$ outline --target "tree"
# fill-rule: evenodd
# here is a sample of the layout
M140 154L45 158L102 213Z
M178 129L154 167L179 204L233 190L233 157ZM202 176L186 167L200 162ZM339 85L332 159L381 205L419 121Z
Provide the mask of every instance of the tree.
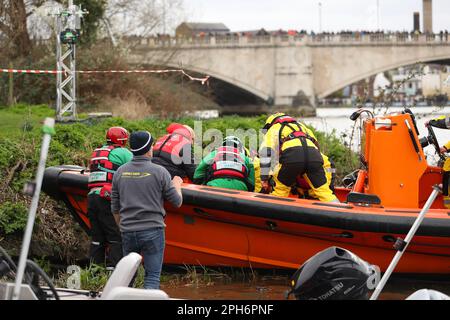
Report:
M69 0L0 0L0 36L1 48L3 52L8 58L28 56L31 52L33 45L30 34L30 30L36 29L36 24L43 23L38 19L31 19L36 11L44 6L56 5L60 4L67 5ZM88 44L95 40L100 22L105 12L107 0L75 0L74 3L80 5L90 13L85 17L82 29L84 36L83 43ZM28 25L31 21L32 25Z
M6 50L6 54L9 56L13 53L18 56L25 56L29 54L31 49L31 41L28 32L27 23L27 19L31 12L27 10L27 6L39 5L40 1L36 0L29 3L23 0L0 0L0 36L3 44L1 49Z
M182 16L184 11L184 4L183 0L109 0L104 18L104 24L110 37L114 43L116 38L123 36L131 36L135 35L144 37L148 36L152 33L161 33L165 34L175 27L175 24L180 22Z
M78 5L81 5L82 9L85 9L90 13L85 16L83 20L81 34L82 32L81 44L88 45L92 44L97 38L98 34L99 27L105 13L107 2L106 0L77 0L73 2Z

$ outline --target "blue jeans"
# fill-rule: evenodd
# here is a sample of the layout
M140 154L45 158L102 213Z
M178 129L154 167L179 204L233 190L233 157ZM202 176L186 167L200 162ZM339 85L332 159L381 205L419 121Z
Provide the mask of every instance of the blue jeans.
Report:
M164 228L155 228L147 230L132 232L122 232L122 242L124 257L130 253L133 252L143 255L145 272L144 285L144 289L159 289L160 283L160 277L163 261L165 242L165 235Z

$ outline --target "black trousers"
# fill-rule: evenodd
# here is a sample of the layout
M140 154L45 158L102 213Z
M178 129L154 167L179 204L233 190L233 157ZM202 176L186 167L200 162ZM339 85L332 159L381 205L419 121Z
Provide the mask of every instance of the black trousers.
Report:
M288 186L292 186L295 184L297 176L300 175L306 174L311 183L314 188L317 188L328 182L323 167L324 161L320 152L317 148L309 147L305 148L301 147L294 147L286 150L281 154L280 160L281 168L278 173L278 180Z
M91 234L90 257L91 262L100 265L106 265L108 267L115 267L123 256L121 238L120 232L112 214L110 201L103 198L96 194L90 194L88 197L88 214L91 224Z

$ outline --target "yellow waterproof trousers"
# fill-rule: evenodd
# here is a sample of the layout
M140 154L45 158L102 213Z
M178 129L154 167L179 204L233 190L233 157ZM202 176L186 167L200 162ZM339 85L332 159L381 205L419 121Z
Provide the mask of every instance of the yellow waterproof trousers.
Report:
M304 170L299 163L294 163L290 164L278 164L274 172L273 178L275 185L271 193L274 196L285 197L289 196L291 189L296 183L297 174ZM339 202L339 201L330 189L326 173L321 163L313 169L303 175L310 187L309 194L323 202Z

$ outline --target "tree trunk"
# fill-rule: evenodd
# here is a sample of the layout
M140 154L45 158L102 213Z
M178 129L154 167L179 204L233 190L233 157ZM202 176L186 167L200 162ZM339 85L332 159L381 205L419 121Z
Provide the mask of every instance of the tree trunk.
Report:
M11 21L12 41L14 47L13 51L15 54L15 56L19 56L24 57L30 54L32 47L32 43L30 39L27 27L27 15L26 6L24 0L12 0L10 6L10 17Z

